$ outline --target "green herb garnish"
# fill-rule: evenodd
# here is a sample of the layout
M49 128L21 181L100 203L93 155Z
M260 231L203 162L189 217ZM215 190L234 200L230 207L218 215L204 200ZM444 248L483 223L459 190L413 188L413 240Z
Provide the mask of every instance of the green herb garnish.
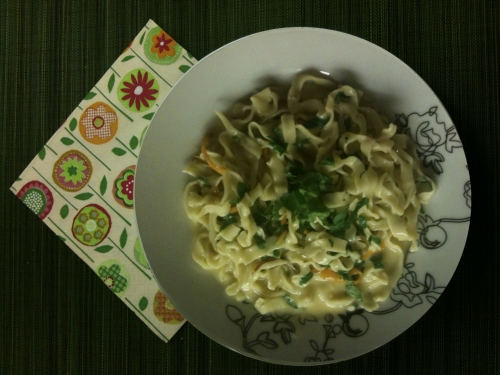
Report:
M200 181L205 185L203 186L211 187L211 185L208 180L207 178L203 177L197 177L196 179Z
M323 159L319 162L320 165L331 166L333 167L335 165L333 156L329 156Z
M345 290L346 294L351 296L360 301L362 301L362 294L360 290L351 282L349 283L347 283L346 286Z
M358 218L358 223L361 228L365 229L367 226L367 221L366 217L360 215Z
M368 239L368 243L371 243L373 241L375 244L380 245L381 245L381 240L380 238L376 236L370 235Z
M238 196L230 201L230 204L234 205L240 202L241 200L248 191L249 193L251 189L250 186L244 184L240 182L238 182L237 188L237 192Z
M323 128L328 122L330 118L323 118L317 117L304 123L304 127L308 129L311 129L317 127Z
M307 138L303 138L303 139L299 141L294 144L295 146L299 151L304 147L305 143L309 142L309 139Z
M299 284L302 285L304 285L310 281L313 276L313 274L314 273L310 272L309 273L301 277L300 280Z
M266 247L266 243L265 239L261 236L259 234L255 233L253 237L257 246L261 249L265 249Z
M371 260L373 264L375 269L381 269L385 268L385 266L383 262L382 254L379 253L372 256L370 259Z
M224 230L226 228L230 225L237 222L235 215L229 214L225 216L218 216L218 220L222 221L222 223L220 226L220 231Z
M276 126L272 128L272 130L274 135L270 138L266 138L269 140L269 146L275 151L281 155L286 152L288 145L284 140L282 132L277 126Z
M290 305L292 308L297 309L298 309L298 306L296 302L287 294L286 293L283 297L289 306Z

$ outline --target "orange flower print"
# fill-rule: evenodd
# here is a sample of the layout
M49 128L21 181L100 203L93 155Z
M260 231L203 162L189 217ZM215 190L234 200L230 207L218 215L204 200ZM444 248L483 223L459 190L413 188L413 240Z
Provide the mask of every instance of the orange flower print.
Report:
M96 102L89 106L83 113L79 122L79 130L83 138L87 141L94 144L102 144L111 140L116 134L118 127L118 118L115 111L107 104L102 102Z
M171 57L175 55L174 45L175 47L178 43L172 38L164 31L160 30L158 34L153 36L153 43L150 49L150 51L156 54L158 58L162 59L167 55Z
M146 37L144 44L144 53L147 58L154 63L162 65L167 65L172 64L178 60L182 53L182 48L172 37L159 27L152 28Z

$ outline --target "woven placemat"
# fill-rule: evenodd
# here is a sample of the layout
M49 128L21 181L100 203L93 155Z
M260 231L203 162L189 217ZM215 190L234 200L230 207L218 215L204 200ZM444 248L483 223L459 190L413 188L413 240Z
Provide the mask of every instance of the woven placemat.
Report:
M496 1L331 1L256 0L251 2L197 1L122 2L90 0L83 2L63 0L10 0L0 2L0 89L0 113L2 124L0 132L0 226L2 272L0 278L0 374L40 373L261 373L270 374L293 373L342 374L351 373L426 373L495 374L499 372L500 311L499 298L499 216L498 145L500 141L500 99L497 84L499 75L500 3ZM474 213L467 245L456 273L443 295L423 318L401 336L371 353L347 362L311 369L291 368L256 362L231 351L210 340L186 323L167 345L144 325L131 310L127 309L63 242L9 191L10 185L151 17L199 59L220 46L248 34L277 27L310 26L339 30L364 38L390 51L409 65L431 86L450 113L463 142L475 191Z

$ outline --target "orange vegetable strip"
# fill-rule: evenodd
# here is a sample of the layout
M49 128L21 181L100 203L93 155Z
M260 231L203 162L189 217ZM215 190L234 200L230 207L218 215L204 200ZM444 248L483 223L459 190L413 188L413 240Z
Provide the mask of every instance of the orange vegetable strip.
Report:
M332 281L337 283L344 282L343 277L339 275L339 274L335 272L330 268L325 268L320 272L320 276L324 279Z
M213 162L208 153L206 149L206 143L207 145L209 139L208 136L207 136L203 138L201 146L201 150L204 157L208 165L214 170L218 173L222 175L226 173L227 169L224 167L217 164Z

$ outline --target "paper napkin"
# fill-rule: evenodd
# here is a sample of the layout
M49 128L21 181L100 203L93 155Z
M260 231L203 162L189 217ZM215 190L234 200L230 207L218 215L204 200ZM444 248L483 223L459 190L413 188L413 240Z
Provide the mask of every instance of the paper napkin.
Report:
M36 214L85 262L94 270L99 278L156 334L165 341L169 340L185 321L160 290L151 273L142 248L135 219L133 190L135 169L143 140L155 111L172 87L197 61L151 19L133 41L92 89L11 187L12 191Z

